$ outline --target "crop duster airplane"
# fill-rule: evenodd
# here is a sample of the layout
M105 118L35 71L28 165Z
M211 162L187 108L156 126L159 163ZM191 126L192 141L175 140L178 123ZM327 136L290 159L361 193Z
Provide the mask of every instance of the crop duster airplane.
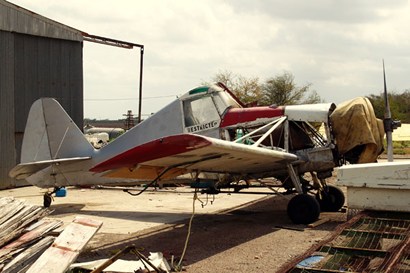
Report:
M222 83L196 88L183 95L155 114L100 149L94 148L56 100L45 97L34 102L29 113L22 146L21 162L10 171L10 176L19 179L26 179L29 183L38 187L55 189L45 195L45 207L51 204L50 194L64 186L114 184L121 179L158 183L190 174L194 185L204 186L214 193L225 187L234 187L238 192L241 186L237 181L248 181L274 177L287 192L295 195L289 202L287 210L290 219L296 223L310 223L317 219L321 211L337 211L343 206L345 198L340 189L325 182L331 176L334 168L347 162L352 163L374 162L383 148L383 124L376 119L370 102L365 97L352 100L337 107L331 103L304 105L245 107ZM320 124L324 130L324 137L317 129Z

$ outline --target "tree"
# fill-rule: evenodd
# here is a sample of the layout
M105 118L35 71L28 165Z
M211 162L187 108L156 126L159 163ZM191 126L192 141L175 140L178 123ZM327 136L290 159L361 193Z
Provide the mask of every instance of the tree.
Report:
M322 101L316 91L308 92L312 84L308 84L301 87L296 86L293 75L289 72L285 72L281 75L270 78L262 84L259 83L259 78L249 78L239 75L235 75L231 72L226 71L217 73L212 79L213 82L221 82L225 84L243 103L248 104L256 102L259 105L270 105L274 104L281 105L317 103ZM205 85L209 83L202 83Z
M401 120L403 124L404 123L410 123L410 90L407 90L400 94L394 92L390 92L388 96L389 98L389 103L392 116L393 119ZM372 103L375 114L377 118L384 119L385 108L384 95L383 93L379 95L372 94L366 97L370 100L371 104Z
M304 99L303 103L306 104L312 104L324 102L321 98L319 94L314 90L312 91L311 92L306 99Z
M285 72L281 75L278 75L274 77L267 79L265 83L262 87L263 96L262 100L262 104L267 105L275 104L280 105L302 104L307 103L316 103L321 102L321 98L316 91L313 91L305 98L312 84L307 84L303 86L299 87L295 84L294 80L294 76L289 72Z
M254 103L252 102L258 101L262 98L263 94L262 93L261 86L259 83L259 78L255 77L256 78L247 78L243 76L234 74L229 71L224 71L216 74L212 79L213 82L221 82L227 86L238 98L241 101L245 104ZM206 82L202 84L207 84Z

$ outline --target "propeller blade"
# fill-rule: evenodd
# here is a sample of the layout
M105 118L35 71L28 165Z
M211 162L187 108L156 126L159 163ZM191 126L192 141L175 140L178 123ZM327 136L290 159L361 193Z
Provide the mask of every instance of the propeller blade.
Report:
M384 89L384 100L385 104L384 123L384 127L386 135L387 148L387 152L388 162L392 162L393 160L393 153L392 132L392 128L391 123L392 125L391 113L388 96L387 89L386 79L385 70L384 59L383 61L383 69Z
M386 81L385 68L384 59L383 61L383 70L384 88L384 93L385 111L384 118L387 119L387 118L391 118L391 114L389 102L387 90L387 85Z
M386 79L385 72L384 59L383 61L383 69L384 85L384 89L385 111L384 118L383 122L386 135L387 147L388 161L391 162L393 161L393 151L392 134L393 130L394 130L401 126L401 121L399 120L393 120L391 114L390 106L388 97Z

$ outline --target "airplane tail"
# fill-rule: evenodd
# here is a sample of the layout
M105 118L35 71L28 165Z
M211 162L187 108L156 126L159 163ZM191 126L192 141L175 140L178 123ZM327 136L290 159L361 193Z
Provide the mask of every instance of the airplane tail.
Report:
M90 159L94 149L86 139L81 131L61 106L55 99L47 98L42 98L34 102L30 110L25 130L22 146L21 163L10 171L10 176L18 179L25 178L49 165L56 164L63 162Z

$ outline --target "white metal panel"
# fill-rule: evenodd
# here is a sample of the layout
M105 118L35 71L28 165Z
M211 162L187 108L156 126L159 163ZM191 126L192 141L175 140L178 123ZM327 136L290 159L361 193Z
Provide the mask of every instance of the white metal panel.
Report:
M337 179L337 183L342 186L353 187L389 188L398 190L403 189L410 190L410 161L401 161L399 162L394 162L374 163L351 165L342 166L338 170Z
M382 188L366 188L348 187L347 192L347 205L349 209L372 210L395 211L410 212L410 192L407 190L402 190Z
M394 211L410 211L410 161L404 162L397 162L375 163L352 165L344 166L338 169L337 185L347 187L347 208L358 209Z
M324 103L322 104L317 104L295 105L290 105L285 107L284 113L288 118L290 120L300 121L313 122L328 122L329 114L336 108L335 104L331 103Z

